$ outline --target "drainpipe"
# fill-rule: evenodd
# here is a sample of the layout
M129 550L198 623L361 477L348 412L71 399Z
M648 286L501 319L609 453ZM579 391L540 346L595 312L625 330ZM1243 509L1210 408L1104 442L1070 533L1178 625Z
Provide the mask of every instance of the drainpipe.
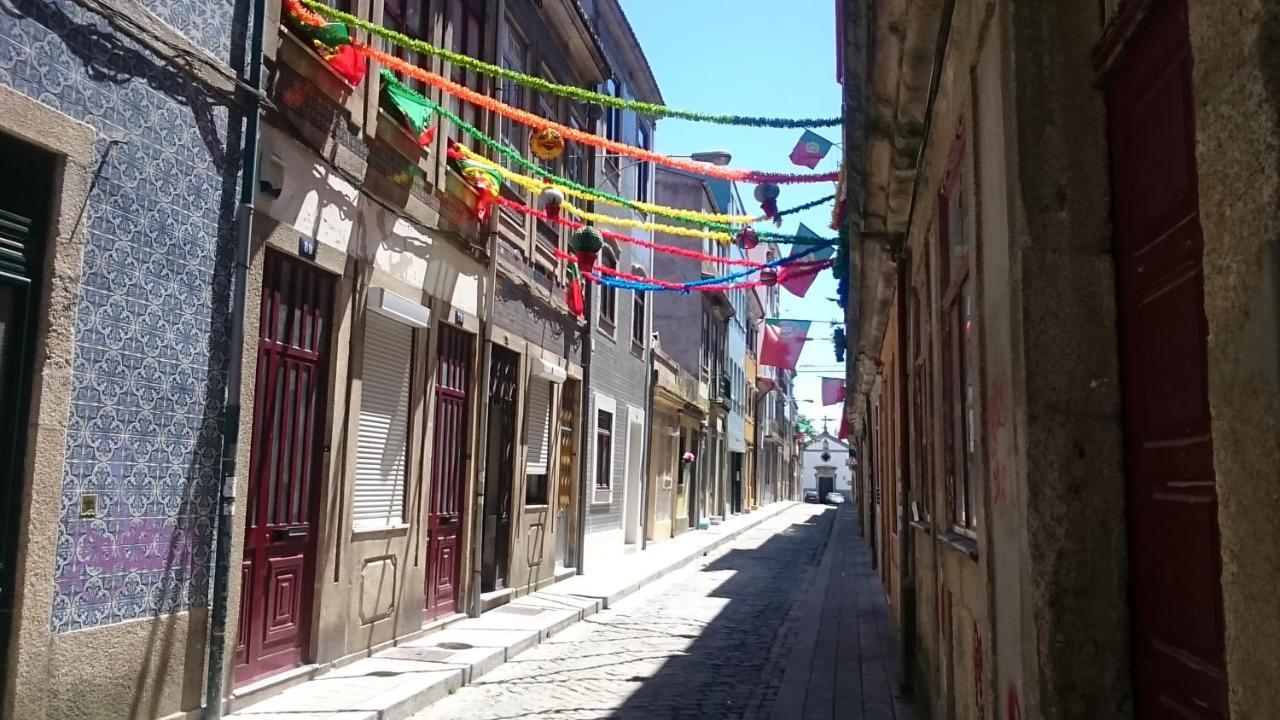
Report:
M251 107L246 114L242 151L243 172L237 218L230 321L228 369L222 421L221 488L216 521L215 558L207 654L206 695L202 716L206 720L217 720L222 717L224 689L231 547L233 538L235 488L238 481L236 463L239 440L242 382L242 357L244 350L244 315L255 196L258 183L258 154L262 81L263 48L265 29L265 0L252 0L250 43L246 84Z
M489 431L489 377L492 355L492 344L489 340L496 294L497 272L498 215L495 211L489 216L487 245L489 260L485 292L485 300L481 314L481 362L477 385L480 391L475 395L481 399L476 436L476 462L475 485L473 496L471 545L472 575L468 615L472 617L480 617L482 609L483 526Z
M907 324L907 290L910 277L910 250L904 247L898 262L898 300L897 347L899 406L896 410L899 420L899 464L901 475L901 516L899 524L899 578L901 598L900 669L900 686L905 695L910 697L913 687L916 617L915 576L911 569L913 565L913 529L911 525L911 472L910 461L911 425L909 411L911 404L909 364L911 360Z
M649 514L648 492L652 482L650 475L651 471L652 437L655 385L656 370L653 349L653 338L650 334L648 351L648 371L646 381L646 422L643 442L644 454L642 458L642 484L640 520L641 524L640 543L642 552L647 548L647 526Z
M579 440L579 474L580 490L576 534L577 545L576 556L576 573L581 576L585 571L587 507L592 495L590 463L592 444L595 434L595 419L592 414L591 367L594 343L595 323L594 298L596 290L592 283L585 282L584 312L587 321L580 332L582 368L581 417L580 424L582 429ZM586 187L594 187L596 180L596 156L594 150L589 150ZM594 210L595 202L590 200L589 209Z

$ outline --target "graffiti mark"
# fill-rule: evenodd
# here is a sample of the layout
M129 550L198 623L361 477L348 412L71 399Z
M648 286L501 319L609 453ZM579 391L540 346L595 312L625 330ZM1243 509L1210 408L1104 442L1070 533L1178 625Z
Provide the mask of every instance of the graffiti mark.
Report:
M1016 686L1011 683L1008 688L1006 704L1007 706L1007 720L1021 720L1021 716L1019 696Z

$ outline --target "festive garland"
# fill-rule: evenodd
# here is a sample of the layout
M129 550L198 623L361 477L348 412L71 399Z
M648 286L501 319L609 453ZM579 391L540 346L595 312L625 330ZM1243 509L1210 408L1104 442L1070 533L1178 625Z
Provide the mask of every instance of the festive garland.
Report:
M792 184L836 181L839 172L813 174L775 173L723 168L709 163L681 160L605 138L582 130L558 123L529 112L519 109L375 48L354 42L353 47L370 60L402 74L419 80L450 95L535 130L554 129L565 139L585 144L610 152L712 178L761 184Z
M683 248L646 241L626 235L597 228L602 235L615 241L644 247L658 252L696 260L724 265L758 268L764 266L762 262L749 260L714 256ZM555 217L517 201L502 197L494 198L493 203L517 212L540 219L545 222L563 226L575 230L585 227L586 223L561 217Z
M418 40L344 12L329 7L315 0L285 0L304 10L303 5L315 11L307 14L324 23L326 18L351 25L403 47L420 53L437 56L452 64L477 72L501 78L540 92L558 95L582 102L599 104L611 108L629 110L645 115L674 118L717 124L790 129L839 126L842 122L841 118L825 118L795 119L759 117L706 113L676 109L657 104L615 97L572 86L561 85L495 65Z
M652 213L698 223L726 234L733 233L738 229L732 223L743 225L759 222L769 219L763 216L732 215L694 211L629 200L598 190L585 187L534 165L509 148L500 145L502 155L516 162L527 165L534 171L542 175L542 180L515 172L461 145L456 145L457 150L469 160L490 166L506 179L533 192L540 192L551 183L567 194L580 198L632 209L642 213ZM783 242L799 244L811 244L816 242L811 238L759 230L758 236ZM834 194L777 213L778 217L794 214L825 204L833 199ZM729 222L716 222L725 219Z

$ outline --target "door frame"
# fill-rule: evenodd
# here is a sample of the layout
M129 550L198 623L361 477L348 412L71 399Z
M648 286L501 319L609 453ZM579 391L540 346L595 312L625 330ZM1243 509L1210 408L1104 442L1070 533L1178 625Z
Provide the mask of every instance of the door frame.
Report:
M42 289L35 306L36 324L30 340L40 350L33 359L25 425L27 431L12 509L16 524L13 540L14 557L23 557L22 568L15 568L13 610L7 645L0 648L7 656L0 694L0 712L8 717L45 716L50 696L47 685L54 664L51 622L55 597L56 552L45 550L56 546L62 510L61 498L73 376L66 372L45 373L46 368L72 368L75 352L75 334L64 329L75 327L83 278L83 254L88 240L88 223L82 217L95 173L112 145L100 155L94 145L99 133L92 127L8 87L0 86L0 131L55 155L55 175L50 192L50 215L45 234L45 255L39 281ZM56 458L58 462L38 463L36 458ZM52 282L55 267L60 278Z
M644 448L644 425L646 418L643 410L631 405L626 405L627 413L623 468L624 475L622 525L624 545L640 544L644 533L642 505L644 501L642 490L644 467L643 462ZM636 448L632 449L632 438L635 431L641 435ZM634 476L632 470L633 460L636 465ZM635 517L631 518L633 512Z

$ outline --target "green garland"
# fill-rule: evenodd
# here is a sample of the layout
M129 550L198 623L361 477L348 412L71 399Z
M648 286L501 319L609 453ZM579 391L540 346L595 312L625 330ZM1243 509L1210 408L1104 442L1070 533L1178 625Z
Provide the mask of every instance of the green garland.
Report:
M404 85L405 90L418 96L431 109L498 154L510 160L532 174L548 180L553 183L620 204L642 214L648 214L625 198L583 185L557 175L531 162L509 147L494 140L443 106ZM760 231L758 235L775 241L797 245L826 245L833 241L823 238L809 238L772 232ZM778 213L784 215L802 211L829 202L835 196L830 196ZM727 224L710 222L702 224L709 228L735 233L738 227Z
M405 48L421 53L437 56L452 64L477 72L502 78L540 92L553 94L588 103L594 102L607 107L633 111L644 115L674 118L727 125L796 129L837 126L843 123L841 118L788 119L704 113L670 108L662 105L615 97L572 86L561 85L539 78L504 68L421 41L328 6L316 0L300 0L304 6L326 18L351 25Z

